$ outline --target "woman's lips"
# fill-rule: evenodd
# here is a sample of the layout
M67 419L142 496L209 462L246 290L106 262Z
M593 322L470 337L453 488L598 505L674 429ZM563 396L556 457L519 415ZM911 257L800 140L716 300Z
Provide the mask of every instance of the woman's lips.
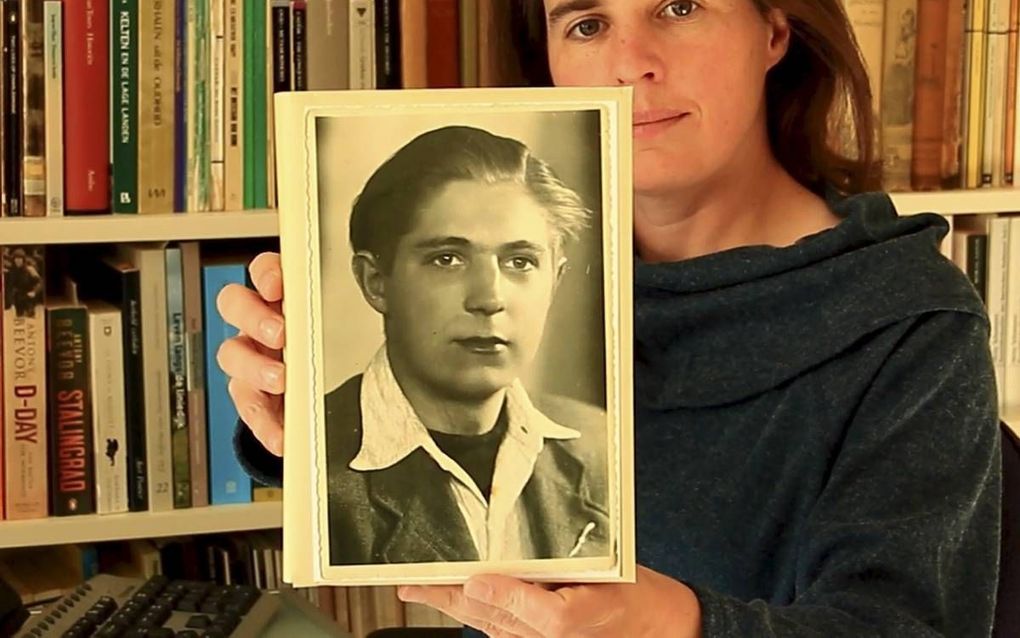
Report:
M635 139L645 139L654 137L663 133L687 116L687 112L671 111L636 112L634 116L633 133Z

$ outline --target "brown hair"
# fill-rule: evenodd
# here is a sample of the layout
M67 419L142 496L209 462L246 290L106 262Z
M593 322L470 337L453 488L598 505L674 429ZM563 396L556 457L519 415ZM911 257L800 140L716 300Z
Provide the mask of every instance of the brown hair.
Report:
M877 139L871 90L865 65L848 18L840 0L752 0L764 17L773 8L786 14L791 28L791 42L785 57L769 71L766 81L767 124L772 150L783 167L802 185L821 195L829 186L846 195L881 189L881 171L876 148ZM548 86L552 83L546 50L546 24L543 0L511 0L508 17L496 24L507 25L520 68L520 75L529 85Z

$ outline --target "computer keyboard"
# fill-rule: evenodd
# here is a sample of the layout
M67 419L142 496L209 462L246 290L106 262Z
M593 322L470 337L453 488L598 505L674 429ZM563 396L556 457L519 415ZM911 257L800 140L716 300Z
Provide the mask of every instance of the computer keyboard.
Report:
M279 597L265 593L251 586L223 585L208 582L172 580L162 576L155 576L147 580L101 574L94 577L49 606L43 613L28 620L16 636L36 638L252 638L258 635L279 608Z

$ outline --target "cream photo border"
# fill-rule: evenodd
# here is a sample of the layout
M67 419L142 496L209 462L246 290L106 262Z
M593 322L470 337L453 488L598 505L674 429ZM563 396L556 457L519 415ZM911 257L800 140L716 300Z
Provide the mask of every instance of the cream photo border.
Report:
M281 259L284 273L286 330L286 374L284 493L284 580L296 586L323 585L456 584L477 573L502 573L535 582L634 582L635 572L633 473L632 327L632 276L631 89L607 88L478 89L280 93L275 96L275 114ZM600 112L603 276L605 311L607 442L607 475L611 528L611 557L467 562L377 564L332 566L329 559L324 432L324 358L320 329L322 322L316 120L321 117L383 116L448 114L452 124L459 115L483 112L487 114L592 111Z

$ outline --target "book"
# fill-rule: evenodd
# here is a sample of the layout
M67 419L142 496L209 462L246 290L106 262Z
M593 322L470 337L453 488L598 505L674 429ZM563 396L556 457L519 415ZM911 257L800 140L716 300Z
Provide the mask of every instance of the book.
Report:
M49 440L50 512L56 516L83 515L96 513L96 481L94 457L94 398L89 380L90 354L90 338L87 309L72 295L47 300L46 308L47 330L47 358L49 410Z
M148 502L149 511L168 511L174 509L171 440L170 389L168 351L167 310L167 281L164 250L165 243L146 244L122 243L114 247L114 254L119 262L129 264L138 271L140 297L141 342L143 373L144 416Z
M46 347L46 266L44 249L38 246L2 246L0 250L2 277L0 284L3 294L2 329L0 336L0 354L3 360L0 393L4 393L2 419L4 425L0 443L0 508L8 519L44 518L49 513L47 400L48 392Z
M65 207L68 212L83 213L100 213L110 211L109 129L110 83L109 45L109 2L105 0L82 0L64 3L64 41L65 189Z
M63 115L63 66L62 3L58 0L46 0L44 4L45 15L44 52L45 111L44 115L45 127L45 172L46 180L45 193L48 216L62 216L64 212L64 187L63 178L64 172Z
M201 260L199 243L190 241L180 243L182 268L183 302L185 337L185 367L187 378L188 429L191 494L191 507L203 507L209 505L208 454L204 366L205 358Z
M165 304L166 309L165 324L167 339L168 373L168 394L170 398L170 417L173 493L174 508L191 508L191 492L188 393L187 364L187 337L185 324L183 272L181 248L177 245L170 245L165 248L166 297Z
M90 392L93 398L94 438L93 453L94 457L96 513L101 514L123 513L129 511L128 490L127 425L125 414L123 328L121 310L112 304L100 301L86 301L89 341L89 376Z
M175 152L175 134L178 124L174 95L176 62L174 18L178 4L186 0L153 0L140 2L138 6L138 133L138 212L142 214L167 214L174 211L174 193L175 166L172 160Z
M113 134L113 212L118 213L138 213L138 36L138 0L113 0L110 24L111 60L111 93L110 98Z
M244 285L247 260L222 261L209 258L202 265L205 327L205 367L208 443L209 498L211 505L251 502L251 480L240 465L234 452L233 439L239 416L227 390L227 378L215 359L216 354L223 342L237 334L237 330L225 322L216 309L216 297L225 286L231 284Z
M45 67L44 63L45 37L44 3L37 0L21 0L21 61L22 163L22 212L25 217L41 217L47 215L46 190L46 124Z

